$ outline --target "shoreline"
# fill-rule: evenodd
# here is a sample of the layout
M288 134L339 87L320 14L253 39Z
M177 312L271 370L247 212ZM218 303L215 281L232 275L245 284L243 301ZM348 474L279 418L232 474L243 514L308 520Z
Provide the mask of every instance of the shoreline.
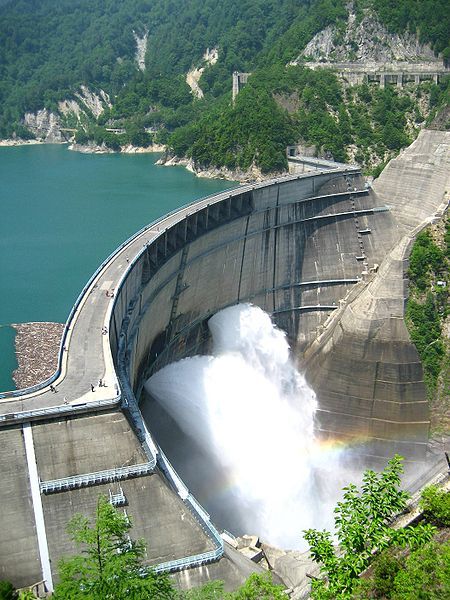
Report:
M129 144L125 146L122 146L120 150L114 150L108 147L104 144L98 145L94 143L82 144L78 144L74 142L69 142L68 150L86 154L134 154L161 153L167 150L166 146L159 144L153 144L147 147L140 147Z
M276 177L281 177L288 174L288 171L263 174L258 167L254 166L250 167L246 172L239 169L231 170L225 167L213 167L205 169L197 166L193 160L185 157L169 156L167 155L160 158L155 164L166 167L177 166L182 166L198 177L213 179L223 179L229 181L237 182L241 184L258 183Z
M4 139L0 140L0 147L12 147L28 145L35 145L44 144L45 142L41 140L33 139L29 140L17 139Z
M239 169L231 170L225 167L218 167L202 168L197 166L192 159L167 155L168 147L162 144L153 144L147 147L132 146L131 144L124 146L119 150L115 150L108 148L105 144L99 145L94 143L82 144L77 144L73 141L58 141L48 142L44 140L34 139L30 140L16 139L4 139L0 141L0 147L17 147L21 146L50 144L67 145L68 151L78 152L84 154L151 154L166 153L156 161L157 165L166 167L175 166L180 166L185 168L196 176L201 178L212 179L219 179L246 184L264 181L271 178L286 175L289 171L264 174L255 166L250 167L246 172Z
M94 144L90 145L79 145L70 140L58 141L47 141L40 139L22 140L24 139L11 139L0 139L0 147L15 147L31 145L43 145L48 144L67 145L68 150L89 154L133 154L156 153L162 153L167 151L167 146L160 144L153 144L147 147L143 147L133 146L130 144L121 147L121 149L117 151L109 148L104 145L98 145Z

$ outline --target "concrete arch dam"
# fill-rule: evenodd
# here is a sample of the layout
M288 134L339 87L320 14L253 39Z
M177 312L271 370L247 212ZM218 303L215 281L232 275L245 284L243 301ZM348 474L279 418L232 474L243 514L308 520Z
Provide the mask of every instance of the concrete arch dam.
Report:
M357 298L368 285L385 277L378 267L396 242L397 222L388 206L366 187L358 169L347 168L241 189L191 208L190 213L144 248L120 289L112 317L111 342L122 384L140 398L143 383L152 373L169 363L194 354L207 353L209 342L207 320L218 310L239 302L252 302L268 312L279 327L287 332L295 356L307 366L307 376L318 395L317 432L324 437L370 440L366 452L383 456L398 451L411 457L424 456L429 420L421 365L402 320L404 297L403 271L397 284L398 315L394 317L390 309L363 316L370 324L371 335L350 317L348 334L340 339L334 333L331 357L327 344L318 350L319 340L333 331L350 299ZM374 328L384 331L383 336L374 336Z
M58 371L53 378L33 388L0 394L0 461L2 474L0 524L0 576L21 587L44 579L51 590L59 558L76 550L64 530L73 513L94 514L98 493L106 493L134 519L133 537L145 538L148 564L176 573L181 585L200 583L209 578L224 579L230 586L242 582L257 566L237 555L222 541L209 517L188 491L150 435L138 405L143 383L147 376L171 361L207 350L209 341L206 322L215 311L238 302L251 302L266 310L288 335L292 348L318 396L317 434L369 441L366 451L383 457L397 450L415 460L425 456L429 420L421 365L403 322L408 252L415 234L428 221L445 209L448 186L449 133L426 132L384 171L374 191L366 186L358 168L341 166L244 187L198 201L141 230L104 261L80 294L69 316L62 341Z

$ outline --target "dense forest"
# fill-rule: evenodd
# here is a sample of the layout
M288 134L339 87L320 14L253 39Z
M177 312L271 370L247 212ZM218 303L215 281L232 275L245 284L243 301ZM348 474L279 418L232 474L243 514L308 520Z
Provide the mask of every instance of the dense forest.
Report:
M262 51L268 53L273 44L306 15L311 3L314 24L307 23L308 34L303 36L303 44L317 31L334 20L339 12L344 16L342 0L321 0L312 3L307 0L226 0L218 4L213 0L190 0L181 4L172 0L74 0L55 3L51 0L18 0L0 9L0 99L2 107L1 133L27 110L35 110L43 105L53 109L57 100L69 97L80 84L102 87L113 95L136 76L134 30L138 33L149 32L146 60L146 79L163 79L163 85L173 85L176 75L185 74L192 65L200 61L206 48L220 46L220 60L204 80L216 96L229 89L232 70L250 71ZM178 106L177 98L170 98L170 104ZM298 48L293 48L289 58L293 57Z
M286 167L285 146L298 141L315 145L317 150L340 160L356 160L373 170L410 142L418 130L449 97L448 85L426 83L417 90L379 90L372 86L346 87L332 74L287 66L319 31L332 24L343 29L349 14L346 0L232 0L191 0L181 3L170 0L39 0L0 1L0 137L30 137L30 132L23 125L23 114L45 108L58 112L58 101L74 99L82 84L94 92L105 89L113 103L97 118L85 108L83 117L64 116L63 125L77 128L77 142L92 140L116 150L125 144L148 145L153 139L166 144L177 154L187 155L202 166L212 165L246 169L254 163L263 171L281 170ZM355 0L352 5L357 18L370 9L391 32L411 31L444 57L450 57L449 41L450 19L446 0ZM233 107L231 100L231 75L234 70L253 73ZM192 66L204 66L199 84L205 95L201 100L194 97L185 79ZM135 57L136 37L148 36L144 71L138 69ZM206 48L218 48L218 62L208 65L201 61ZM121 128L122 134L107 132L107 128Z
M387 156L410 143L415 130L424 118L410 94L402 94L390 87L383 89L366 85L344 88L333 73L325 70L315 71L296 66L284 67L276 65L256 73L238 96L235 105L225 102L215 105L208 109L194 122L176 130L168 140L176 155L187 155L200 165L222 165L229 168L247 170L255 159L263 172L282 170L286 165L285 147L300 140L317 147L322 154L331 156L338 161L354 160L370 167L374 157ZM446 88L428 85L422 89L428 107L442 96ZM351 156L347 149L353 150Z
M419 353L423 365L432 418L431 426L433 432L447 431L450 420L450 340L446 334L446 326L450 312L449 292L450 282L450 217L448 213L438 224L429 226L418 235L412 250L409 263L410 296L407 303L406 320L412 339Z

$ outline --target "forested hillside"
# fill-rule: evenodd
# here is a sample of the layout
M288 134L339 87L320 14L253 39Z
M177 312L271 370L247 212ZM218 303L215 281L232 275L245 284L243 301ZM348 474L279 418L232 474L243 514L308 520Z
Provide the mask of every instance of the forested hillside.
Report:
M450 280L450 217L448 213L441 221L428 227L418 235L410 255L409 266L410 293L406 311L406 322L423 364L424 371L431 411L431 429L433 433L447 431L450 424L450 338L448 334L450 326L450 298L449 294Z
M255 159L262 172L281 170L286 167L285 148L299 140L315 146L321 154L328 155L339 161L354 160L372 168L379 164L378 157L388 157L411 142L417 129L424 118L410 92L400 93L392 87L381 89L377 86L363 85L345 89L334 74L325 70L315 71L296 66L284 67L277 65L255 73L237 97L235 105L225 102L213 106L191 124L178 128L168 140L176 155L188 155L199 165L216 165L247 170ZM438 86L423 86L421 93L427 109L440 98L443 93Z
M146 145L154 139L205 166L212 165L246 169L254 163L263 171L285 169L284 147L292 142L306 142L340 160L356 159L372 170L411 140L418 130L448 98L447 84L424 84L417 90L410 86L404 92L374 89L373 85L350 89L330 73L320 73L286 65L298 57L313 36L331 24L343 36L349 15L349 4L344 0L217 0L109 0L16 0L0 3L0 138L31 136L24 127L23 114L45 108L58 114L63 126L76 129L79 144L92 140L116 150L125 144ZM450 56L448 35L450 22L446 0L355 0L350 6L355 19L372 14L392 32L412 32L445 58ZM109 95L111 106L104 102L99 115L84 107L81 115L70 108L61 114L60 100L75 101L82 85L97 94L103 89ZM234 107L231 103L231 77L234 70L253 73L246 88L239 95ZM205 98L196 99L186 81L186 74L192 67L204 67L199 83ZM145 69L138 66L136 52L138 38L145 43ZM202 58L207 48L217 48L218 61L208 66Z
M277 0L228 0L218 3L214 0L190 0L182 3L170 0L62 0L56 3L52 0L16 0L0 10L0 101L2 106L1 135L27 110L35 110L42 107L55 108L56 101L70 96L74 89L81 84L104 87L110 93L116 93L136 75L134 31L139 32L149 31L147 58L147 79L163 76L165 80L176 74L184 74L195 62L199 62L207 47L219 46L221 50L220 61L208 78L217 95L225 91L224 80L229 80L233 70L250 70L261 50L269 48L295 21L303 16L309 1ZM322 0L312 3L323 16L311 30L313 34L335 17L334 5L342 5L342 0Z

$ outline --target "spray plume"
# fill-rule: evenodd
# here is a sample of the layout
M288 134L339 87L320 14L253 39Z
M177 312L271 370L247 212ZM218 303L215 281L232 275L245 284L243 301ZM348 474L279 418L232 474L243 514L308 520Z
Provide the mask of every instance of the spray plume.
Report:
M285 334L273 325L268 315L258 307L243 303L223 310L212 317L208 323L213 341L213 356L198 356L181 360L162 369L147 381L146 389L178 425L169 428L163 448L189 486L212 515L217 524L236 533L256 533L266 541L284 548L299 548L303 547L301 531L306 527L330 526L330 508L336 500L336 491L343 479L336 477L337 457L323 454L314 440L313 426L316 401L314 393L292 364ZM183 441L174 432L179 427ZM158 428L153 427L159 442Z

